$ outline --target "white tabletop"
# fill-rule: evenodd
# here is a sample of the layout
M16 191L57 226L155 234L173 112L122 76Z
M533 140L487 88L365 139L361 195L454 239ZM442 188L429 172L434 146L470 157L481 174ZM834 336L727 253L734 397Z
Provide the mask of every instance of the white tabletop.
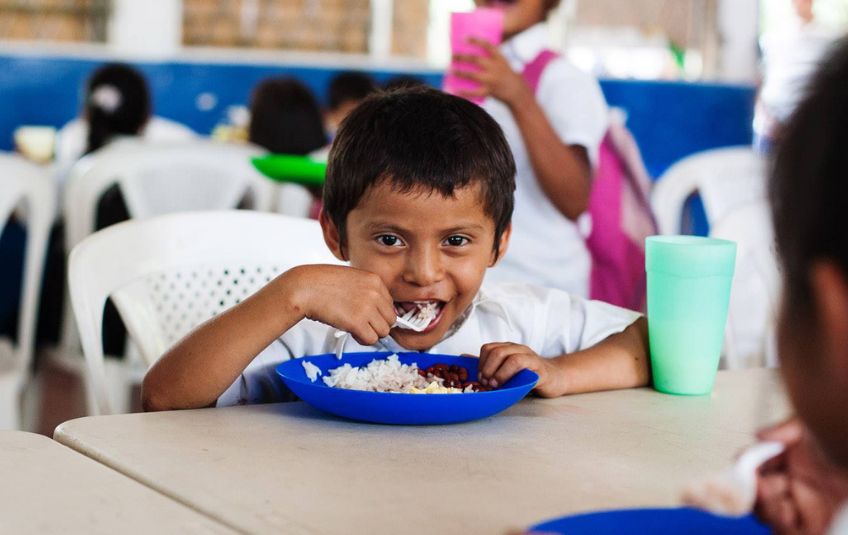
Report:
M0 533L7 534L149 534L230 534L231 530L150 489L43 436L22 432L0 431Z
M676 505L680 488L694 478L724 467L738 450L752 441L754 430L785 417L789 412L775 371L757 370L742 372L720 372L713 395L700 397L674 397L646 389L592 394L549 400L529 398L498 416L475 422L447 426L411 427L364 424L337 419L301 403L85 418L60 425L56 439L230 526L247 532L314 533L495 533L575 512L609 508Z

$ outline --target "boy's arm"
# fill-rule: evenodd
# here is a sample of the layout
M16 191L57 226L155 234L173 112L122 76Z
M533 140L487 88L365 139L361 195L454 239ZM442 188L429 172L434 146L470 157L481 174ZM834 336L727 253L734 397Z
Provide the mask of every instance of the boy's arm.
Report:
M377 275L349 267L335 266L302 266L285 272L248 299L201 325L166 352L146 374L142 387L142 403L145 411L207 407L214 405L218 398L236 379L259 353L304 318L314 319L350 332L357 340L370 345L387 335L396 318L390 294Z
M455 71L456 76L478 82L481 86L480 90L463 92L462 96L471 97L492 96L505 103L510 109L523 138L535 174L544 193L561 213L571 220L576 220L588 207L593 173L586 149L582 146L564 144L548 120L522 75L514 71L498 48L484 41L471 39L474 44L487 50L489 57L458 55L454 57L458 61L479 66L480 71Z
M543 398L597 391L639 387L648 385L650 378L647 326L646 318L640 318L621 332L610 336L591 348L553 358L542 358L525 346L507 343L485 345L481 350L479 368L481 381L496 387L503 384L522 369L530 369L541 376L534 391Z

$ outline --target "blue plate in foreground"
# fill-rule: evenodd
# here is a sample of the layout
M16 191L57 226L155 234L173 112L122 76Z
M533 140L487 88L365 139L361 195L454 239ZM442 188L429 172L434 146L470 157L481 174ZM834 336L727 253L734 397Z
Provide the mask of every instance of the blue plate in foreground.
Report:
M587 534L598 535L609 535L625 533L632 535L662 535L666 534L709 535L715 534L730 535L766 535L771 533L770 529L760 523L752 516L737 518L721 517L690 508L675 508L671 509L642 509L606 511L570 516L548 521L530 528L532 532L577 535Z
M456 423L489 417L511 407L526 395L535 385L539 378L535 372L523 370L496 391L455 394L414 394L367 392L328 387L322 382L322 377L328 375L328 371L348 363L352 366L363 366L375 359L384 359L392 354L388 352L346 353L340 361L332 354L294 359L278 365L277 372L292 391L304 401L317 408L332 414L356 420L376 423L418 425ZM478 358L413 353L397 353L402 364L418 363L419 368L425 369L437 363L456 364L467 369L471 378L477 375ZM320 369L323 375L314 383L309 380L303 367L303 360L309 361Z

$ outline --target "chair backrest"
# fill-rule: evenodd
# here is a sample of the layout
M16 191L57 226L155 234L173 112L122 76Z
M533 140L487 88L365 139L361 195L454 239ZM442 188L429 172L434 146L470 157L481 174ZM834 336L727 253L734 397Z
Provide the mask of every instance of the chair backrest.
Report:
M27 224L27 234L19 316L17 358L16 366L24 370L28 369L33 354L36 316L46 251L50 232L56 213L56 186L49 178L45 170L15 154L1 153L0 158L0 235L6 223L18 207Z
M780 276L778 268L770 210L766 201L756 201L736 208L715 224L711 232L712 237L732 240L737 243L736 265L730 300L725 338L724 367L731 369L760 367L770 364L766 358L769 339L774 330L780 291Z
M224 211L180 213L130 221L109 227L88 237L75 247L70 256L69 277L71 300L100 413L110 413L110 406L105 387L102 339L102 317L106 299L112 296L130 335L148 366L155 362L166 349L200 323L238 303L266 284L275 276L295 266L307 264L341 264L325 246L318 221L250 211Z
M651 203L661 234L681 234L681 224L685 202L693 194L698 192L702 198L708 221L711 225L720 220L733 208L752 201L765 198L765 188L766 166L764 157L749 147L731 147L701 152L683 159L667 170L654 186Z
M224 144L205 139L177 143L157 144L138 139L125 139L114 143L80 160L72 170L64 191L64 209L66 221L66 244L68 250L94 231L97 206L103 193L116 184L120 189L132 218L184 211L234 209L245 196L249 195L255 209L270 212L277 186L251 166L250 158L265 153L262 149L248 145Z

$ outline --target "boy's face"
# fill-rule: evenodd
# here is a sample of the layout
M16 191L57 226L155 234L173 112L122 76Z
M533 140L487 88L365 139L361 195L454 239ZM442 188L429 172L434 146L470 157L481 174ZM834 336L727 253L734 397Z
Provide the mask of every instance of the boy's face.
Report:
M797 306L784 299L778 322L778 339L781 369L789 396L799 416L834 461L848 468L848 413L845 408L848 401L848 283L840 268L829 262L819 262L810 271L815 314L801 314Z
M438 314L425 331L420 333L398 328L392 330L392 338L405 348L412 350L426 350L438 343L452 324L467 308L478 291L487 268L500 260L494 255L495 223L483 210L480 183L456 191L454 197L445 197L435 191L414 190L406 193L395 191L387 179L369 190L357 206L347 217L347 241L344 256L334 245L335 228L326 228L328 243L338 257L346 256L352 266L378 274L392 295L398 316L414 307L413 301L434 301L438 307ZM508 229L500 239L501 257L506 250L509 233ZM333 225L324 219L325 227Z

